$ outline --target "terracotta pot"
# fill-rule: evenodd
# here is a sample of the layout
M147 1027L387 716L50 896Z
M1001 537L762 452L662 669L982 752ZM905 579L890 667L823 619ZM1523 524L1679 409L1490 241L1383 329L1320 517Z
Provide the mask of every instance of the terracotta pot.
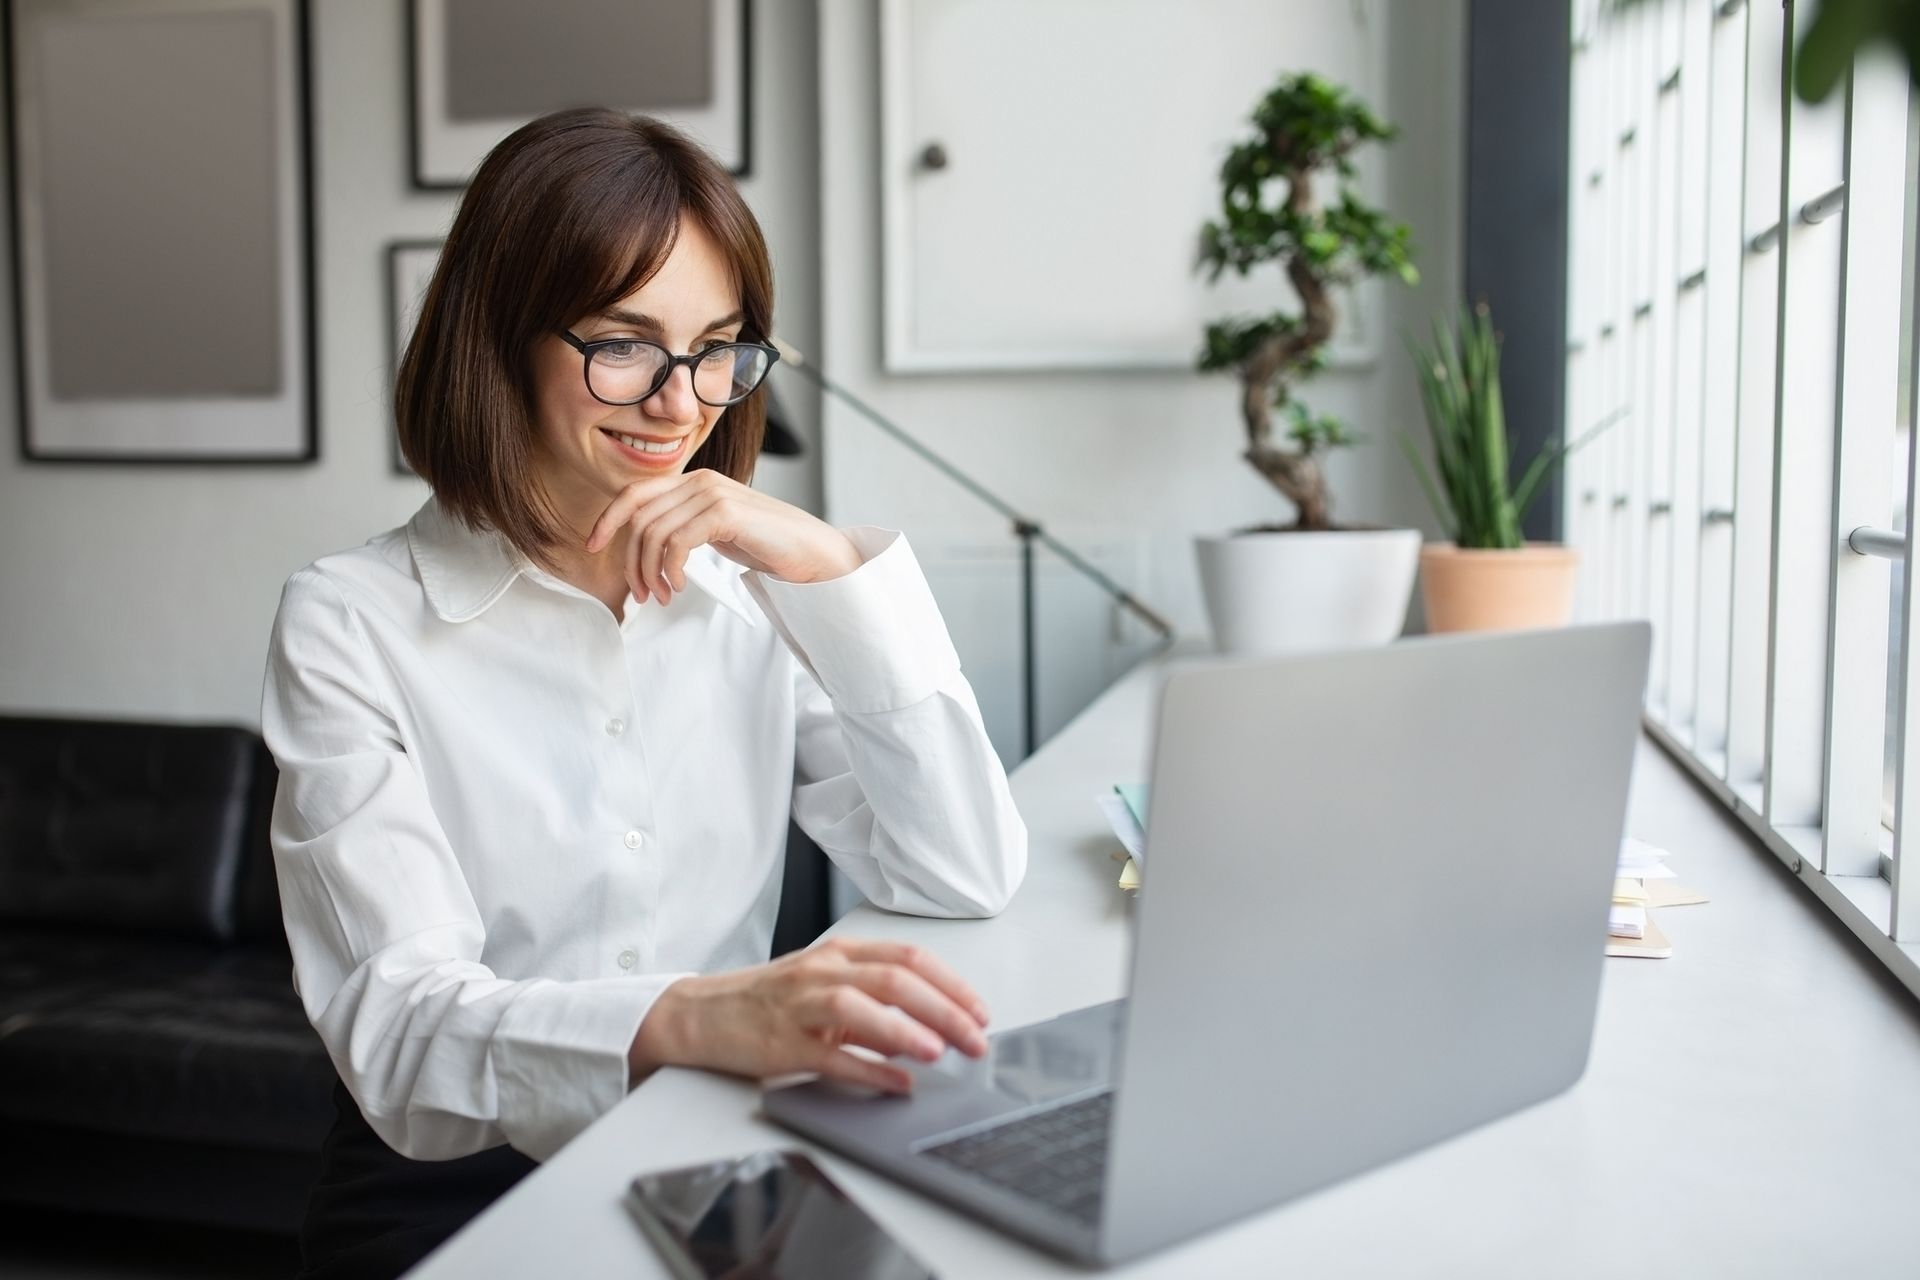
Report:
M1421 587L1429 632L1526 629L1564 626L1571 620L1578 553L1570 547L1549 543L1530 543L1522 549L1462 549L1449 542L1424 545L1420 555Z

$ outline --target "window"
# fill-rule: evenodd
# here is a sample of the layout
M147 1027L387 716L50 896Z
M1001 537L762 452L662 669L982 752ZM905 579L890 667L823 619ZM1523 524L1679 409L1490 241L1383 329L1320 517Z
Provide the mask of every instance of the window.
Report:
M1912 443L1915 421L1915 380L1916 368L1915 321L1920 312L1920 268L1916 268L1917 234L1920 230L1920 100L1910 103L1906 155L1908 205L1903 222L1901 325L1897 376L1893 463L1887 475L1893 530L1904 535L1910 518L1907 479L1912 469ZM1898 751L1901 644L1902 640L1901 611L1905 561L1894 561L1890 573L1886 719L1883 752L1882 820L1890 839L1894 821Z
M1570 461L1568 537L1583 553L1580 617L1648 617L1656 635L1646 703L1647 725L1919 993L1920 943L1920 849L1903 879L1898 804L1920 802L1920 726L1904 727L1907 622L1916 616L1904 569L1913 460L1917 224L1920 220L1920 114L1903 60L1870 50L1828 102L1811 106L1782 91L1812 6L1693 0L1574 0L1567 434L1613 419L1604 437Z

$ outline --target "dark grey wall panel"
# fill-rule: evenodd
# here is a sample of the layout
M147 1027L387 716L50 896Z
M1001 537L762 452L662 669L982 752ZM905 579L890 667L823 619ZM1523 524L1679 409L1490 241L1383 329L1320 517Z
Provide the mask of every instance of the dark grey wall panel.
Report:
M1468 129L1464 278L1467 301L1487 300L1503 336L1502 388L1519 467L1563 432L1566 347L1569 107L1569 6L1562 0L1472 0L1469 18ZM1557 474L1527 516L1524 529L1531 539L1560 539L1563 527L1563 491Z

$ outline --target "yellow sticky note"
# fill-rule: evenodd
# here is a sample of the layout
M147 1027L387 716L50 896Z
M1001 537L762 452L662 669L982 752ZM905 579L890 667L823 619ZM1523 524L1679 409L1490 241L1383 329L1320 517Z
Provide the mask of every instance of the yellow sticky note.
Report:
M1648 904L1648 892L1643 880L1618 878L1615 882L1612 899L1613 905L1626 906L1644 906Z

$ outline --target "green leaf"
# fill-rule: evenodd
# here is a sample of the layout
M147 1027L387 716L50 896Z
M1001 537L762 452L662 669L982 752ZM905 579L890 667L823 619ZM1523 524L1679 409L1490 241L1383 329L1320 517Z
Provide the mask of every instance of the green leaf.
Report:
M1204 372L1238 368L1271 339L1298 331L1302 322L1298 317L1276 313L1260 317L1234 317L1209 324L1205 331L1203 348L1197 360L1197 367Z
M1450 539L1456 537L1456 520L1435 482L1432 470L1418 451L1410 434L1404 430L1397 433L1397 440L1414 469L1420 484L1443 530Z
M1890 11L1911 6L1886 0L1823 0L1792 56L1792 75L1795 92L1804 102L1817 103L1826 100L1847 73L1861 47L1871 39L1891 31Z
M1485 303L1473 308L1462 307L1451 327L1436 317L1431 348L1408 341L1434 454L1431 472L1406 438L1402 442L1437 513L1451 512L1454 541L1462 547L1515 548L1525 545L1521 519L1536 498L1545 477L1575 449L1582 447L1621 415L1614 413L1569 445L1551 444L1530 460L1517 487L1510 484L1511 446L1500 383L1500 339Z
M1629 411L1624 406L1609 414L1571 443L1554 442L1536 455L1515 491L1514 504L1518 513L1523 516L1537 499L1539 487L1547 476L1570 455L1598 436Z
M1350 446L1361 442L1361 437L1343 421L1330 415L1315 415L1301 401L1289 401L1286 407L1290 425L1287 433L1303 453L1310 455L1332 448Z

